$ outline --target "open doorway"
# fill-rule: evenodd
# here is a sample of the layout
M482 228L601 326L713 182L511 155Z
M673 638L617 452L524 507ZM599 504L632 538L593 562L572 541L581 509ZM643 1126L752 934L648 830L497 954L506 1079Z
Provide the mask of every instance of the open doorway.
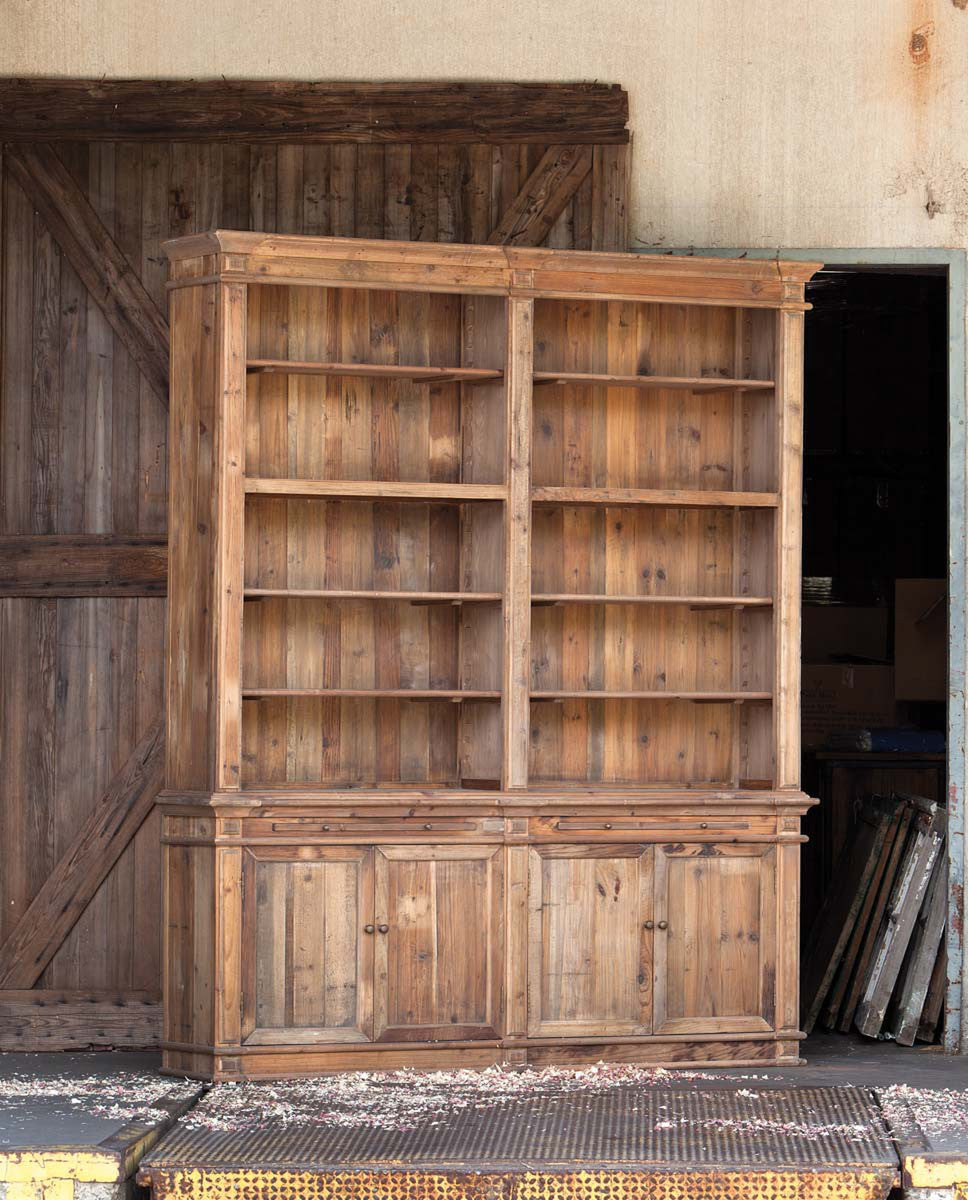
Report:
M821 800L805 821L802 882L804 1028L929 1046L942 1038L946 971L943 930L938 927L948 904L945 842L948 547L948 279L943 269L827 267L808 287L805 350L803 588L803 777L805 790Z

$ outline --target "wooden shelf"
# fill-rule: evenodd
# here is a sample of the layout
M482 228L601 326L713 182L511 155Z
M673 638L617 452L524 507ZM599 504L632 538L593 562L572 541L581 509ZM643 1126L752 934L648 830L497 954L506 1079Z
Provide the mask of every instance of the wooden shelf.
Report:
M531 701L560 700L605 700L609 699L626 700L683 700L698 703L725 703L760 702L772 700L772 692L734 691L677 691L671 690L651 691L585 690L536 690L529 693Z
M638 505L687 508L776 508L778 501L777 493L770 492L746 492L679 489L591 488L547 486L532 487L532 502L536 504L625 506Z
M540 605L585 604L642 604L674 606L685 606L695 610L710 609L737 609L751 607L770 607L773 603L772 597L756 596L721 596L637 595L572 594L566 593L532 593L532 604Z
M353 377L379 379L393 381L402 380L426 383L447 383L451 382L478 383L494 382L503 378L503 371L468 367L449 367L352 363L295 361L271 359L250 359L247 363L247 374L296 374L340 377Z
M503 484L466 484L422 482L315 480L284 478L260 478L246 477L244 487L247 494L265 495L283 497L322 498L353 500L387 500L437 502L497 501L506 500L507 490Z
M495 602L502 600L502 593L421 591L306 589L245 588L244 597L255 599L282 598L308 598L334 601L343 600L363 600L407 602L415 604L454 604Z
M727 390L772 390L775 386L774 381L715 377L697 377L622 375L591 373L535 371L533 375L534 386L586 386L659 390L676 389L697 392L715 392Z
M254 689L242 688L242 699L259 699L313 697L325 698L329 697L422 700L443 700L457 702L468 700L500 700L501 692L494 690L409 689L366 689L346 688L318 689L282 688Z

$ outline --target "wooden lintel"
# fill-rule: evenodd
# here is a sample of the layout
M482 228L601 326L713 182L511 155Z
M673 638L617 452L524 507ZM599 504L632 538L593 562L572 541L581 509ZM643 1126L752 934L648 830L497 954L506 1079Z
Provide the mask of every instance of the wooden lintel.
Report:
M138 275L52 146L41 144L12 144L5 149L4 162L46 224L50 232L161 402L168 406L168 326Z
M164 734L160 718L153 723L124 763L58 863L54 868L0 950L0 989L32 989L100 886L151 810L163 782Z
M507 209L488 240L490 244L538 246L542 243L560 214L571 200L592 169L593 156L591 146L574 144L548 148Z
M0 537L0 597L72 598L83 597L164 597L167 585L167 538L163 535L32 535Z
M409 143L628 143L628 95L620 86L596 83L465 83L431 82L381 83L335 83L298 81L41 79L10 78L0 81L0 138L12 141L69 140L108 140L220 142L243 141L298 143L394 142Z

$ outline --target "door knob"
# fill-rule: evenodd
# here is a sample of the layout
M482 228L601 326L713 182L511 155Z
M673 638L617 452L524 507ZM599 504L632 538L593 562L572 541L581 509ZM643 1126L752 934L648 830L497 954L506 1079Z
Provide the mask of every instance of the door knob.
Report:
M668 927L668 922L665 920L660 920L657 924L658 929L662 930L666 930Z
M654 923L651 919L644 922L644 928L647 930L652 930L654 927Z
M375 932L375 928L373 924L366 924L364 927L364 932L371 935Z
M378 931L382 934L386 934L389 929L389 925L384 923L378 926Z

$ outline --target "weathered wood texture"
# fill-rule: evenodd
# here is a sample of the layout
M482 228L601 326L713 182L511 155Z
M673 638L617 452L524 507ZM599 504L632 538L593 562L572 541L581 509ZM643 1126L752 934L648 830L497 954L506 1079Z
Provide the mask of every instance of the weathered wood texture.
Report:
M261 85L252 90L211 85L212 104L199 104L193 86L149 84L138 107L138 84L3 81L0 86L1 139L49 142L41 151L25 145L6 152L0 195L3 319L0 352L0 554L7 569L0 590L0 739L4 747L4 793L0 811L0 944L8 939L163 706L164 560L166 525L167 415L159 397L161 315L167 311L162 239L217 227L435 241L486 241L553 143L591 143L592 168L553 223L546 244L583 249L625 249L625 144L624 128L625 96L611 89L497 88L492 110L480 89L429 88L400 142L399 88L354 111L357 126L341 126L353 89L319 107L318 95ZM39 988L112 997L160 994L160 887L159 818L150 815L104 879L38 980ZM85 1045L85 1012L90 1044L105 1044L105 1028L128 1046L157 1024L139 1020L122 1029L84 1001L72 1009L70 1045ZM40 1004L23 1008L11 1044L20 1050L53 1045ZM226 112L247 91L257 115L233 130ZM381 104L398 105L396 133L385 138ZM291 124L311 100L319 119L312 130ZM286 144L295 128L310 145Z
M165 596L167 574L167 539L161 535L57 534L0 537L0 596L48 598L88 597Z
M515 143L550 142L627 143L628 96L620 86L591 83L338 83L208 80L203 81L7 79L0 82L0 139L30 141L45 139L155 140L362 143L412 142Z
M218 1078L369 1066L480 1064L483 1049L538 1063L619 1051L654 1062L702 1061L706 1042L733 1043L735 1058L789 1060L797 1047L799 819L809 802L790 773L798 754L796 688L789 688L790 595L797 585L798 483L799 331L781 318L802 309L802 283L816 266L780 262L767 289L747 263L254 235L222 231L165 244L173 265L168 787L163 796L167 878L166 1067ZM769 382L778 346L785 357L783 389ZM627 387L626 377L655 370L653 388ZM535 366L554 383L534 389Z

